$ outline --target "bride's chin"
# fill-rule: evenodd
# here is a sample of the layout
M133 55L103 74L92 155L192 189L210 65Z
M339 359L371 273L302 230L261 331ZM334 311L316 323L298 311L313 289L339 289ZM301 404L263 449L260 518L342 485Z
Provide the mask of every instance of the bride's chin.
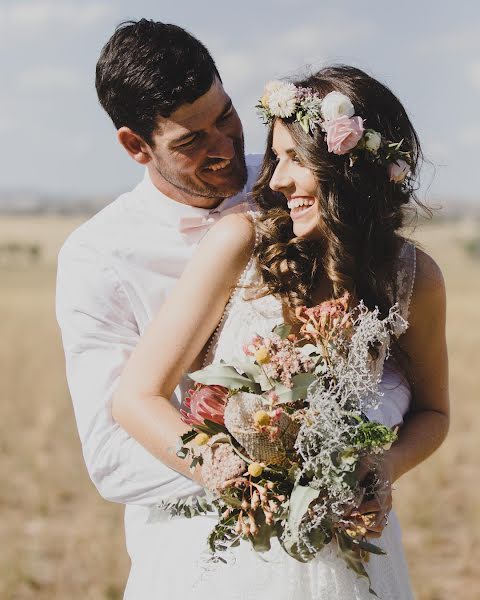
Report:
M314 240L316 239L320 240L322 237L316 222L304 223L297 221L293 223L293 231L295 236L297 237Z

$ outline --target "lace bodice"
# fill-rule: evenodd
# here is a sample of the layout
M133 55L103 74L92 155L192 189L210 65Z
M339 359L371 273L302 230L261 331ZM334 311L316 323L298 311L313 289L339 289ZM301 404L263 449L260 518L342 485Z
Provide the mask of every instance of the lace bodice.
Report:
M268 337L274 327L284 321L282 303L276 296L270 295L251 300L247 299L250 292L248 285L259 283L260 275L253 255L240 278L225 309L223 316L212 337L204 361L204 366L221 360L233 364L244 359L242 346L249 342L255 334ZM409 386L391 359L385 360L387 352L387 343L380 350L379 358L374 362L375 375L380 381L379 389L383 395L378 408L371 414L366 411L369 416L391 427L401 423L409 405L411 394ZM409 309L416 269L416 252L414 244L405 240L401 248L398 259L397 284L396 297L391 300L398 302L400 315L408 322ZM400 336L409 325L404 323L397 328L395 335ZM255 215L251 213L253 220Z

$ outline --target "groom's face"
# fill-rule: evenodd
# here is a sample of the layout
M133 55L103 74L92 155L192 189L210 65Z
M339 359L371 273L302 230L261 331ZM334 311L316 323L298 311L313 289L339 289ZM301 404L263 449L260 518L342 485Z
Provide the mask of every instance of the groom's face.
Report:
M159 117L153 137L151 152L150 174L155 184L169 196L181 202L207 208L215 206L224 198L232 196L239 192L245 184L247 176L245 161L242 125L230 99L219 80L216 78L210 89L206 93L191 104L184 104L167 118Z

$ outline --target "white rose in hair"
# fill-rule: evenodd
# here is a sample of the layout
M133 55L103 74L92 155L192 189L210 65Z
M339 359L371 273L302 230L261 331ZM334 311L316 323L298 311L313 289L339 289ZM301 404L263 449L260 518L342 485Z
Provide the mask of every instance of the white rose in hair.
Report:
M343 116L352 117L355 112L353 105L349 98L340 92L333 91L325 96L322 101L321 113L324 120L329 121L336 119Z
M380 147L381 141L381 134L373 130L367 130L364 135L365 144L365 148L371 152L376 153Z

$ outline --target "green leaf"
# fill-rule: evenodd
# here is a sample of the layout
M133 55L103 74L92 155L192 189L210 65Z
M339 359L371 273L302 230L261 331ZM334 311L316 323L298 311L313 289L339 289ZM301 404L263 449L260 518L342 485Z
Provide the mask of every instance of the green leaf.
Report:
M367 579L369 584L369 592L376 597L379 597L372 588L370 578L360 557L358 552L352 549L352 540L346 534L336 533L335 535L337 542L339 555L343 558L349 568L353 570L356 574Z
M383 549L376 545L366 541L363 539L354 539L353 544L357 545L364 550L368 551L370 553L378 555L385 555L388 553L387 552L383 550Z
M186 444L193 440L196 436L198 432L196 430L192 429L182 435L180 439L183 444Z
M273 333L279 336L282 340L287 338L290 333L292 328L290 324L284 323L283 323L278 325L273 328L272 333Z
M308 486L296 485L293 490L290 499L288 522L289 528L293 531L297 531L301 521L307 511L309 506L312 501L318 498L320 492Z
M225 426L205 418L204 421L205 425L209 428L209 430L214 432L215 433L224 433L228 434L228 430Z
M236 369L233 366L220 364L212 364L201 370L189 374L189 376L193 381L207 385L220 385L232 389L246 388L256 393L258 386L250 378L240 375Z
M323 548L325 544L326 538L325 534L321 528L317 527L317 528L312 530L309 534L309 539L311 543L318 552Z
M289 388L278 382L275 386L275 391L279 397L278 404L290 402L306 398L308 387L318 378L312 373L302 373L294 376L292 379L293 387Z
M302 128L308 135L309 132L309 119L308 117L304 117L299 121Z
M236 364L236 368L241 371L253 381L258 382L258 378L262 376L263 373L261 367L254 363L249 361L240 361Z

